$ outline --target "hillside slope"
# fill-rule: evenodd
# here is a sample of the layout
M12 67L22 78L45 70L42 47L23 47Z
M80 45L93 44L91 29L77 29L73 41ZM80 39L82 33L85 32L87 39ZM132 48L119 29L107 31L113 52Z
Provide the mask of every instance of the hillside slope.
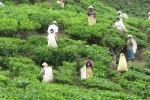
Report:
M144 20L140 18L137 18L130 16L128 20L123 20L129 32L127 33L121 33L114 29L112 26L115 20L117 10L114 9L100 2L94 2L95 0L72 0L68 0L67 4L63 10L56 2L52 5L46 2L38 4L32 5L21 4L16 6L11 5L11 6L0 7L1 16L0 25L0 73L0 99L5 100L43 100L43 98L46 100L149 100L150 91L150 74L149 63L145 63L145 58L144 60L144 64L141 62L128 62L128 67L129 71L127 72L121 77L118 76L118 72L116 71L117 65L115 64L114 68L108 67L113 59L109 53L108 55L108 50L112 50L116 54L120 54L121 50L126 46L126 41L124 38L124 34L132 34L137 42L138 46L138 52L148 46L147 40L149 36L148 34L150 30L149 27L149 20ZM45 35L42 35L45 33L48 26L53 20L57 20L59 28L64 34L68 35L68 38L59 38L57 42L58 44L58 48L47 47L47 40ZM39 72L41 71L41 65L44 61L51 65L53 69L54 78L54 82L50 84L48 83L42 83L42 76L39 76ZM81 80L80 75L80 70L82 67L84 62L90 54L95 66L92 70L93 70L93 77L88 79ZM93 5L94 9L97 13L97 24L89 26L87 22L87 17L86 12L88 5ZM150 53L144 51L145 56L149 62L150 57ZM29 32L38 34L35 36L26 35ZM18 38L18 35L25 35L24 39Z

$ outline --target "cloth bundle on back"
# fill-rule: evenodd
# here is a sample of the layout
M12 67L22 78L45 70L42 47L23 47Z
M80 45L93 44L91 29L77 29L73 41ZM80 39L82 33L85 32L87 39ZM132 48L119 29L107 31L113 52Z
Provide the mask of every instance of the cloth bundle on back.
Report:
M124 72L128 71L126 59L123 53L120 54L119 62L118 66L117 71L121 73Z
M137 49L137 44L135 40L133 39L132 35L128 35L127 38L127 48L126 55L127 61L132 60L134 61L135 56L133 55L136 53Z
M84 66L80 69L81 73L81 79L87 78L86 77L86 66Z
M42 64L43 68L40 73L40 75L43 75L43 82L52 82L53 81L53 77L52 68L51 66L47 66L49 65L45 62Z
M58 0L57 3L61 4L62 8L64 8L66 0Z
M94 67L93 61L92 63L91 58L92 57L88 57L88 60L84 62L84 64L80 71L81 71L81 79L86 78L93 77L92 69L90 69Z
M128 15L126 13L122 13L122 11L118 11L117 14L122 18L128 19Z
M57 47L57 42L56 44L57 37L55 33L54 34L54 29L52 29L50 30L50 34L48 34L47 38L48 42L48 46L55 47Z
M150 20L150 12L147 14L149 15L148 19Z

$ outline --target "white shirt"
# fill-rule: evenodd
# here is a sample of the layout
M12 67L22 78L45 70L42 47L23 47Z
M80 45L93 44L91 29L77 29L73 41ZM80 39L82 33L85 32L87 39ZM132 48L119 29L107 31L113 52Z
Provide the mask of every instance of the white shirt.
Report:
M150 14L148 19L150 20Z
M120 20L121 21L116 21L114 25L114 29L115 28L118 30L123 31L127 31L122 21Z
M47 32L49 34L50 34L50 30L53 29L55 34L58 32L58 26L57 26L54 24L53 24L49 26Z

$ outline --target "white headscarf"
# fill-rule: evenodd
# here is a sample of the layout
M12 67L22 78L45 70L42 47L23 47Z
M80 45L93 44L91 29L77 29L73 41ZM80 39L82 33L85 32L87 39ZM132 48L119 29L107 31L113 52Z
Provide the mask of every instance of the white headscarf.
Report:
M131 41L133 42L133 53L135 54L137 50L137 44L135 40L133 39L132 35L128 35L128 37L131 37Z

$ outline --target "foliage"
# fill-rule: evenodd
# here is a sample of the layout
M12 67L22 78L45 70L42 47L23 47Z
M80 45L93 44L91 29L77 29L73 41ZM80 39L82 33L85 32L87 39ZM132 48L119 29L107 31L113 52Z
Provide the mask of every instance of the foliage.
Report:
M76 76L76 68L74 67L76 67L74 63L63 62L63 66L60 67L57 71L53 71L55 78L54 76L54 80L56 83L63 84L70 84L70 85L74 84L75 80L74 77L71 76Z
M92 89L90 90L82 88L79 88L75 86L72 86L64 84L51 84L39 83L37 84L34 83L30 84L24 89L10 87L6 88L1 88L0 90L3 91L0 97L5 98L8 100L17 99L23 99L21 100L30 99L36 100L39 99L44 99L42 98L49 99L61 100L68 99L76 99L80 100L87 99L110 99L114 100L119 99L129 99L134 100L134 99L138 100L142 99L140 97L132 94L128 94L128 95L123 92L118 92L104 91L95 89L95 90ZM15 94L17 93L21 94L19 95ZM41 95L37 94L40 93ZM33 94L35 95L30 95ZM7 92L7 96L6 94ZM13 92L10 92L11 91Z
M28 40L26 41L33 45L38 46L42 46L47 44L47 40L46 36L30 36L29 38L28 36L26 40Z
M147 56L146 57L147 67L150 68L150 51L147 51L143 53Z
M118 91L123 90L121 86L111 82L109 80L101 78L96 78L95 77L91 78L82 80L82 82L86 87L95 88L96 87L101 90L105 90Z
M0 82L6 85L7 85L7 83L9 79L10 78L8 78L5 76L4 75L0 75Z
M33 49L32 54L32 58L38 63L40 63L44 61L50 63L50 64L55 66L62 65L63 60L64 61L68 61L72 62L72 61L76 60L76 59L79 55L80 57L85 59L88 55L91 55L93 60L101 61L102 62L107 65L108 63L109 65L111 57L107 54L107 49L99 46L97 45L93 45L91 46L87 45L83 46L81 45L85 42L78 41L78 42L76 41L74 45L70 44L69 43L68 45L66 40L62 45L62 47L60 43L59 45L61 46L57 48L53 48L48 46L38 46ZM74 43L74 40L69 40L70 42ZM105 57L105 58L103 57L104 55Z
M124 13L126 13L130 15L135 16L139 18L143 18L146 19L148 18L148 14L149 10L148 11L149 7L148 2L150 1L146 0L136 0L136 3L135 0L123 0L125 1L120 0L114 1L116 0L100 0L98 1L102 2L108 6L113 8L119 11L120 10ZM117 16L117 13L116 14Z
M24 40L22 40L18 38L1 38L3 37L0 38L1 44L1 56L14 56L18 54L18 53L24 55L24 54L27 55L28 55L28 54L31 49L31 47L29 43L28 43Z
M110 64L112 57L108 53L108 49L113 49L112 51L116 53L115 51L119 52L122 48L126 46L126 41L124 38L124 34L132 34L138 45L138 49L141 49L147 46L147 41L149 34L150 29L148 20L144 20L140 18L131 17L130 14L128 20L122 19L128 31L127 33L122 33L117 30L112 28L114 23L117 11L105 5L104 3L92 0L68 0L63 10L60 5L56 3L58 0L53 0L52 4L46 3L48 2L33 4L35 5L29 5L31 0L20 0L20 3L28 3L15 5L11 1L7 1L5 7L0 7L1 26L0 31L1 38L0 39L0 51L1 49L0 56L0 99L7 100L31 100L43 99L50 100L54 99L58 100L62 100L66 99L71 100L131 100L143 100L149 99L150 92L150 88L149 84L150 78L149 68L146 68L142 66L136 65L129 66L129 71L123 74L121 78L118 75L117 71L113 69L109 69L108 65ZM46 33L46 30L53 20L56 20L58 22L59 32L61 32L68 35L69 38L59 38L57 42L59 47L55 48L47 46L46 36L30 36L24 40L16 38L4 38L5 36L10 37L20 37L20 35L24 35L29 32L40 33ZM54 82L50 84L45 83L41 83L42 76L39 76L40 68L41 65L44 61L53 66ZM94 68L92 69L94 77L88 79L80 80L80 69L83 65L83 63L87 58L87 56L91 56L92 60L94 63ZM86 11L89 5L92 5L97 14L97 23L88 27ZM129 3L124 1L118 0L118 5L112 5L119 9L123 9L125 7L123 2L127 5ZM147 60L149 63L149 52L147 52ZM36 0L32 0L32 4L36 2ZM137 5L133 6L140 9ZM128 12L132 11L126 8ZM133 14L138 15L138 12ZM139 13L143 15L145 13ZM104 0L110 2L112 1Z
M10 42L5 41L1 40L0 41L0 55L3 56L15 56L17 54L18 50L17 46Z

